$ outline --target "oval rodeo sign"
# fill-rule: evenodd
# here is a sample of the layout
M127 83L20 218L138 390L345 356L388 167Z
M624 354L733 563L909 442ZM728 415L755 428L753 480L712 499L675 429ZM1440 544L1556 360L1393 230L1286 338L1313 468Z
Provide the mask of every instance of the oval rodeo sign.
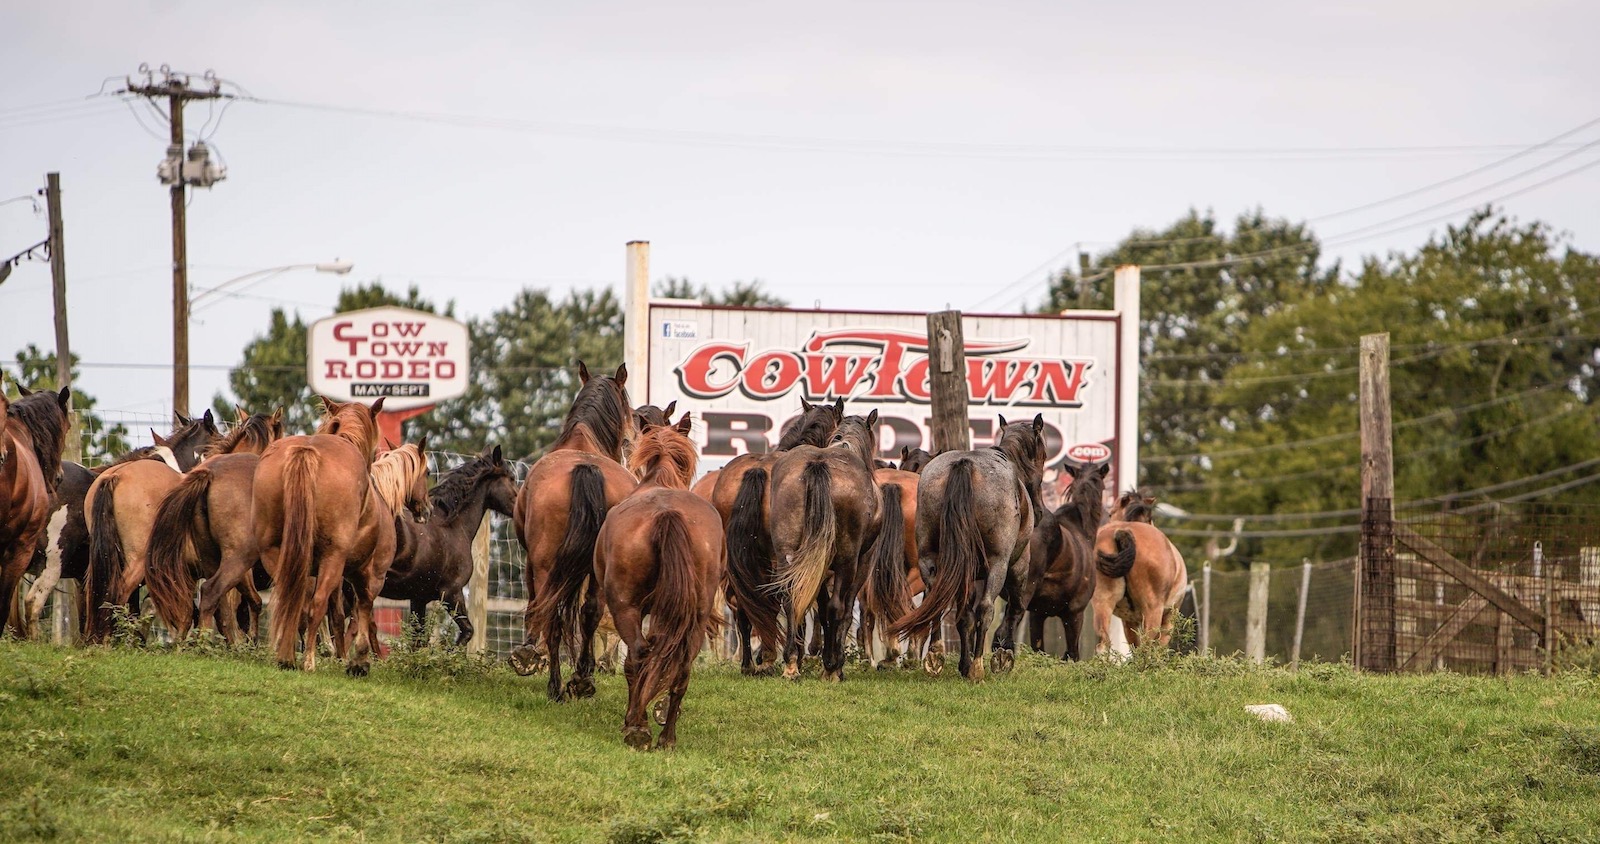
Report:
M335 314L312 324L308 331L308 380L314 392L341 401L371 401L386 396L385 410L398 410L428 406L466 393L469 363L469 332L465 325L453 319L399 307L382 307Z

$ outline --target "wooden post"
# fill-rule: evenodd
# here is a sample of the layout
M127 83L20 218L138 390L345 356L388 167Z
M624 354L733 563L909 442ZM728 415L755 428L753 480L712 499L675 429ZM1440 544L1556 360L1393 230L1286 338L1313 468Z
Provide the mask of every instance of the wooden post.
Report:
M931 430L935 453L971 450L970 427L968 412L969 390L964 352L964 338L960 311L931 312L927 317L929 358L929 374L932 418Z
M491 515L486 512L471 545L472 559L472 573L468 583L466 596L468 620L473 626L474 632L466 648L473 653L483 652L487 647L488 606L491 521Z
M1245 657L1256 664L1263 664L1265 655L1265 627L1267 612L1268 589L1270 581L1270 564L1257 562L1251 564L1248 598Z
M648 349L650 337L649 316L650 283L649 270L649 241L629 241L626 246L626 259L624 297L624 362L629 370L628 387L630 395L639 405L649 403L651 398L648 391Z
M58 172L47 173L46 193L49 222L49 249L51 264L54 312L55 346L57 359L56 390L71 385L71 351L69 339L66 287L66 262L60 181ZM63 460L82 463L81 428L76 411L69 408L69 430L62 456Z
M1556 647L1556 633L1558 629L1556 620L1555 577L1556 566L1552 563L1544 567L1543 577L1544 597L1544 618L1545 622L1543 634L1544 655L1543 674L1548 677L1553 671L1553 654Z
M186 187L181 171L170 188L170 199L172 223L173 314L173 412L187 416L189 412L189 350L188 333L189 311L186 250ZM174 93L169 102L170 142L181 163L184 149L183 109L184 98Z
M1203 566L1202 575L1202 589L1198 638L1199 651L1201 655L1209 657L1211 653L1210 644L1210 620L1212 569L1209 562Z
M1297 670L1299 665L1301 652L1308 596L1312 570L1312 564L1307 560L1303 562L1301 583L1298 598L1296 623L1292 646L1290 665L1291 669Z
M1360 340L1359 397L1361 452L1361 504L1363 529L1360 564L1357 569L1353 652L1357 669L1388 672L1396 669L1395 617L1394 613L1395 579L1393 535L1393 468L1389 373L1389 334L1364 335Z

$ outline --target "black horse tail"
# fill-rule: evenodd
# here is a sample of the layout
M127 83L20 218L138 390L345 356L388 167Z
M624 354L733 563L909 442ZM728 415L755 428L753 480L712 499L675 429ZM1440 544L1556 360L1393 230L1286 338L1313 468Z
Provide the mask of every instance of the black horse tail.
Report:
M837 518L832 500L831 477L827 464L819 459L806 464L802 472L804 499L801 541L793 557L779 574L776 584L790 598L791 627L802 624L806 612L815 601L825 577L832 564L837 533Z
M776 647L784 638L777 624L780 608L777 598L766 586L770 579L774 554L770 535L763 517L769 478L767 468L753 468L745 472L738 487L727 529L728 563L728 581L734 602L750 623L753 635L759 637L764 647Z
M977 578L986 554L981 529L977 517L973 477L975 468L970 458L960 458L952 464L944 485L938 550L934 558L934 570L920 606L891 625L891 635L925 631L932 634L946 611L964 609L969 601L973 581Z
M312 566L316 531L316 511L314 497L320 460L318 453L308 445L287 450L280 479L282 520L279 537L279 562L273 586L273 603L271 617L271 637L279 667L294 668L297 642L313 592ZM305 645L308 654L315 654L317 630L306 630ZM337 641L343 630L330 625L332 638ZM321 576L336 576L324 571Z
M543 589L539 592L532 611L531 630L542 631L552 661L560 658L560 645L565 642L574 660L580 659L581 631L578 621L582 610L584 583L593 574L595 545L608 509L604 479L599 467L589 463L581 463L571 470L567 528L561 544L557 549Z
M110 631L111 609L109 603L112 590L123 578L126 563L114 506L114 494L119 479L114 475L100 484L89 505L93 525L90 536L90 554L87 573L86 600L89 611L85 619L86 639L89 643L103 642Z
M882 501L882 515L881 528L868 560L870 568L862 598L863 611L874 617L879 625L886 628L911 611L912 607L907 578L907 562L905 558L904 516L902 499L903 489L897 484L887 483L880 486Z
M189 557L191 547L197 553L203 539L199 522L205 515L205 507L213 475L209 469L201 467L189 472L164 499L153 521L148 554L146 582L158 615L180 640L195 621L195 597L196 583Z
M657 516L648 539L657 559L657 577L649 609L650 629L637 656L639 663L638 688L644 706L669 690L688 674L699 641L709 629L711 619L701 606L701 578L682 513L670 510Z
M1096 549L1097 567L1101 574L1110 578L1124 578L1133 567L1136 559L1136 546L1132 533L1125 529L1118 529L1113 532L1114 553Z

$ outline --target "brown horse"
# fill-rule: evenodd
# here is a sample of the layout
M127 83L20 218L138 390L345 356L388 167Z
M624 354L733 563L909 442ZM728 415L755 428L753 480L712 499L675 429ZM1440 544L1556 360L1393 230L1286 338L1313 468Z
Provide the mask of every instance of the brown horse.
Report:
M394 555L393 511L373 488L371 470L378 437L376 417L383 407L383 397L369 407L356 403L342 404L323 398L326 416L315 435L286 437L271 444L262 455L253 479L253 523L261 560L273 577L272 641L280 667L295 667L297 640L306 632L304 670L315 669L315 634L327 613L330 598L344 580L354 581L355 638L346 661L347 674L365 676L373 644L368 637L372 604Z
M214 624L232 644L233 628L217 615L224 596L231 590L237 590L254 620L259 618L261 601L248 574L259 560L253 521L253 477L262 452L283 436L281 408L270 415L249 415L238 409L239 419L225 438L209 447L201 464L186 474L160 504L153 523L146 583L158 614L180 642L194 623ZM201 592L197 616L194 589L199 578L207 581Z
M873 475L883 501L882 526L878 537L868 551L866 583L862 592L859 646L875 667L883 667L873 652L874 641L881 638L887 662L893 664L899 661L899 640L883 634L895 621L912 610L914 597L926 591L917 565L916 526L918 473L932 457L925 450L902 448L902 465L913 469L877 469ZM942 672L944 655L943 636L916 635L908 641L909 654L925 654L924 667L931 674Z
M878 412L874 409L866 417L852 416L842 420L828 448L803 445L781 454L771 469L770 532L778 567L776 581L789 607L789 634L785 651L785 678L799 678L804 616L815 602L821 635L823 679L836 682L843 679L844 647L853 608L864 581L863 553L880 534L882 505L872 472L878 441Z
M1053 512L1047 510L1030 536L1029 563L1023 579L1008 578L1005 595L1007 604L994 646L997 651L1014 649L1013 636L1023 611L1028 612L1030 647L1036 651L1044 651L1044 623L1049 616L1061 619L1065 633L1067 659L1080 659L1081 619L1093 596L1096 583L1096 570L1093 546L1097 532L1104 519L1104 482L1111 464L1067 466L1073 478L1061 507Z
M60 461L61 474L52 498L45 529L39 534L38 545L27 572L37 575L25 598L24 619L31 635L38 635L38 622L58 583L64 578L82 581L87 570L89 555L89 541L84 515L84 508L88 490L96 476L93 471L75 462Z
M221 437L208 410L199 420L178 415L179 426L171 436L163 438L153 432L155 454L164 459L133 459L111 465L94 480L87 497L86 524L90 538L90 558L86 581L86 641L100 642L110 633L111 607L126 605L132 614L138 615L138 591L144 583L154 519L162 501L200 460L206 448Z
M529 602L525 620L525 642L512 652L511 665L523 676L537 671L542 657L547 657L550 671L548 694L553 701L594 695L592 640L602 615L597 587L592 578L595 542L607 513L637 487L636 480L620 462L633 433L634 416L626 392L627 366L619 366L614 375L591 377L584 363L578 362L582 385L557 440L528 472L516 504L513 520L527 554L525 574ZM560 648L565 643L575 663L574 677L564 688L561 683Z
M919 474L933 458L932 454L925 450L918 448L914 449L907 446L902 448L900 470Z
M710 502L714 500L714 491L722 473L722 469L716 469L707 473L692 485L691 492Z
M994 601L1014 569L1027 566L1027 546L1039 510L1044 463L1043 415L1030 422L1008 423L1000 416L1001 433L995 447L976 451L944 452L933 459L923 471L918 490L917 534L919 564L927 589L922 604L891 627L892 636L914 631L935 633L945 612L955 612L961 644L960 671L968 680L979 681L984 677L983 653ZM1009 656L996 651L995 670L1005 670Z
M743 674L767 673L775 663L779 643L783 638L778 619L782 610L781 597L770 588L775 576L775 561L770 532L768 488L771 468L781 454L801 445L827 446L843 417L843 398L832 404L811 405L802 398L802 414L786 426L774 451L761 454L747 453L736 457L720 470L710 499L721 515L728 540L728 560L725 595L728 605L733 608ZM759 638L761 645L759 656L752 650L752 636Z
M1164 646L1169 644L1177 609L1187 586L1187 569L1182 555L1169 539L1149 521L1154 501L1133 490L1119 499L1119 517L1098 529L1094 545L1097 556L1097 579L1093 601L1095 629L1098 637L1097 654L1109 650L1109 621L1113 614L1125 622L1130 643L1136 646L1144 639L1153 636Z
M465 610L464 589L472 574L472 544L487 509L511 517L517 492L509 468L498 445L447 473L430 492L431 514L424 523L396 515L397 546L393 561L379 595L384 598L409 601L413 632L422 630L429 602L440 600L459 628L455 645L465 645L475 632Z
M10 617L17 586L34 555L39 536L45 529L58 477L58 469L69 426L70 388L64 388L58 393L28 391L19 384L20 398L12 403L0 392L0 610L6 617L0 619L0 629L10 626L17 635L25 635L25 624L13 625Z
M691 419L686 412L676 426L649 427L635 444L628 464L642 479L635 491L609 512L596 542L593 570L615 624L628 649L624 673L628 682L628 703L622 730L625 743L637 749L649 748L651 740L646 711L661 695L667 695L657 749L669 749L676 745L676 728L692 665L708 634L714 632L720 620L715 608L726 552L720 516L710 503L688 491L698 457L688 435ZM647 615L651 623L648 635L643 632Z

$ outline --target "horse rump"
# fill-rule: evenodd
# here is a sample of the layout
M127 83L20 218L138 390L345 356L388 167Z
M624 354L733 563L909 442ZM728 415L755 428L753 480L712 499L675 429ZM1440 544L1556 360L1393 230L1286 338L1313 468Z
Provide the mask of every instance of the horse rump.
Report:
M903 488L897 484L888 483L879 485L883 503L881 528L869 559L870 567L862 597L862 609L873 616L881 626L886 628L911 611L912 605L906 573L904 525L904 513L902 504Z
M273 588L272 640L280 668L294 667L296 646L313 587L311 569L315 538L315 510L313 496L320 461L316 452L308 447L294 447L287 452L281 477L282 517L279 546L279 561ZM315 650L315 631L308 631L306 646L310 652ZM340 572L322 572L322 576L339 577Z
M779 587L789 595L792 627L802 623L806 613L814 602L832 562L837 529L837 519L832 500L831 476L827 464L819 459L806 464L801 476L804 492L804 500L801 541L792 559L787 561L778 578Z
M651 531L649 541L657 559L657 575L649 609L650 629L640 649L637 687L643 707L668 691L687 675L694 657L698 638L710 632L713 620L701 607L701 575L683 517L678 511L666 511L657 517Z
M1126 576L1133 567L1136 559L1136 546L1132 533L1125 529L1118 529L1113 532L1114 551L1108 552L1096 548L1096 562L1098 571L1103 575L1110 578L1121 578Z
M582 463L571 470L567 529L555 554L550 571L533 607L531 629L542 631L552 660L559 659L559 644L564 642L576 660L581 643L581 630L577 622L580 615L584 582L592 575L595 545L608 508L602 471L594 464Z
M774 554L770 535L762 518L769 480L768 470L763 467L747 470L740 480L727 529L728 567L728 581L737 607L749 621L754 635L760 639L765 647L775 647L783 638L777 622L780 611L779 601L767 585Z
M93 527L90 534L90 554L86 590L86 601L89 611L85 617L85 639L92 643L103 641L110 631L111 610L108 605L113 586L121 581L127 566L115 513L114 495L119 479L113 476L106 479L96 491L89 505Z
M158 614L166 625L180 636L194 623L196 583L191 562L191 554L197 554L202 539L199 521L203 514L213 475L207 468L198 468L186 475L162 502L154 519L148 553L146 584Z
M931 582L927 583L923 601L916 609L893 624L889 633L894 636L925 632L931 634L947 610L965 608L970 600L972 584L977 577L986 554L981 528L977 521L974 479L975 468L970 458L960 458L953 463L945 479L938 543Z

